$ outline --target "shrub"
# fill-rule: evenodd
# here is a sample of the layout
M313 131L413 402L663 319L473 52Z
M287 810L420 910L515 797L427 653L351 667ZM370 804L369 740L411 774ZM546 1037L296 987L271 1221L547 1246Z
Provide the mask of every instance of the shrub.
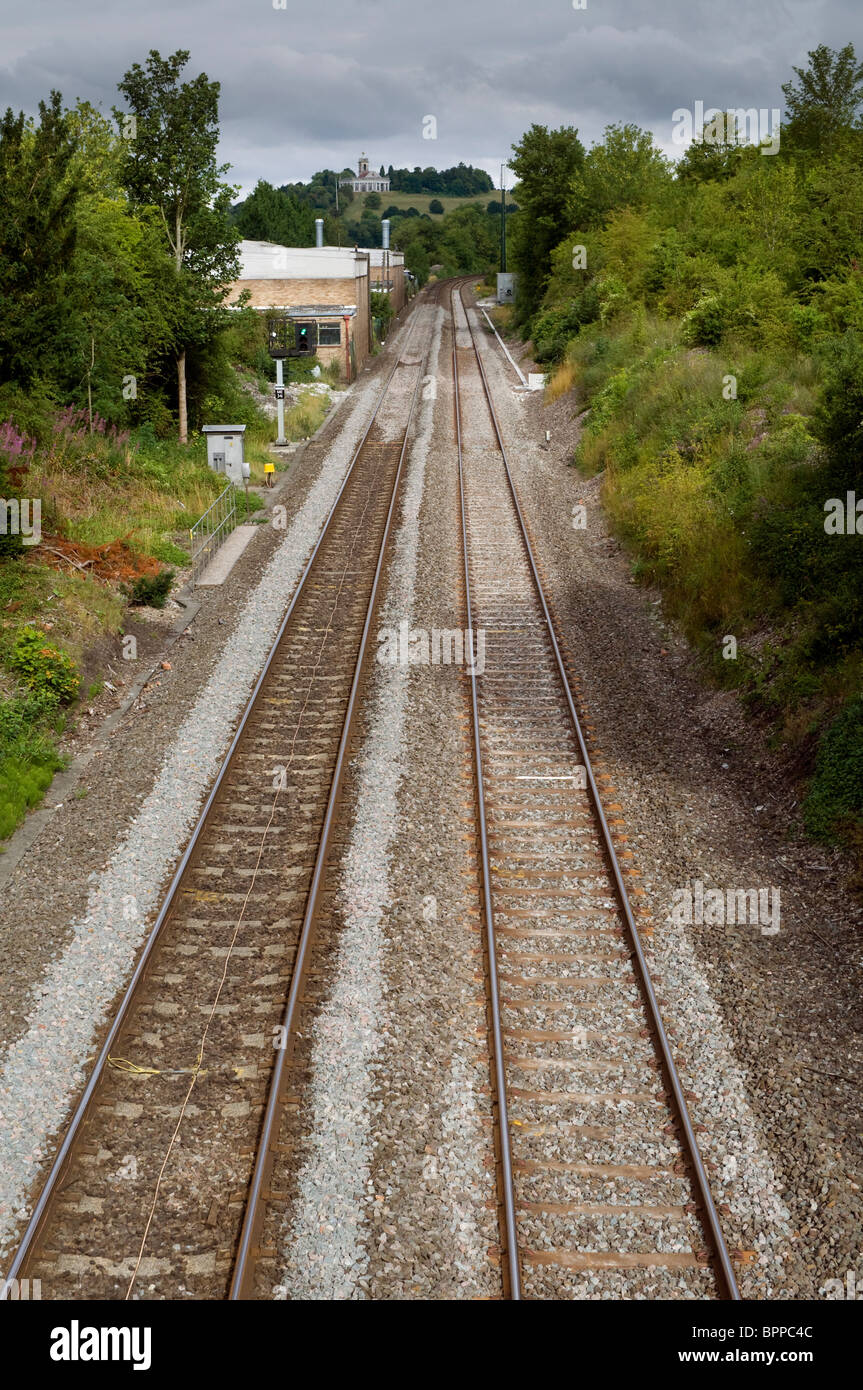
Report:
M633 383L632 374L624 367L611 375L603 387L597 392L593 398L585 432L592 436L596 436L609 425L616 416L621 405Z
M46 722L57 713L57 701L54 695L32 693L23 698L0 701L0 841L11 835L28 810L39 802L50 784L54 774L63 765Z
M851 831L855 822L863 818L863 697L857 697L844 707L823 735L816 759L815 772L804 807L804 817L810 833L822 840L834 840Z
M19 674L30 689L40 695L54 695L59 703L69 703L77 696L79 684L79 679L73 659L65 652L53 646L40 631L31 626L25 626L18 634L10 661L11 668Z
M569 343L577 334L582 326L596 319L600 311L600 302L595 284L591 283L581 294L571 300L565 307L552 309L538 315L533 325L533 337L535 357L538 362L555 362L561 360Z
M444 214L444 206L439 199L432 199L429 204L429 212L433 214Z
M837 484L854 487L859 477L859 462L863 448L863 339L850 329L840 338L833 339L830 344L823 393L815 415L815 423L818 436L828 449L833 465L833 471Z
M630 308L632 303L628 289L620 277L614 274L608 274L596 280L596 291L599 307L599 319L604 326L616 317Z
M130 602L134 605L147 606L163 610L172 585L174 574L174 570L163 570L154 575L142 575L135 582L131 590Z
M759 273L748 269L717 267L712 273L713 284L683 318L683 339L689 344L708 347L718 345L726 335L733 333L758 345L762 349L770 342L780 344L795 334L791 322L791 303L778 276L771 271Z
M723 305L717 293L702 296L695 307L684 316L683 325L683 337L685 342L705 346L715 346L719 344L727 326Z

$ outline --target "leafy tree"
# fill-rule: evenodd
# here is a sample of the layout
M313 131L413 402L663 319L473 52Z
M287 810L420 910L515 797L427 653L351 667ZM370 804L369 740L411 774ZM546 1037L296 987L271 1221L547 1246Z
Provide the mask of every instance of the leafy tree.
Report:
M65 279L74 251L76 230L75 213L79 187L69 173L75 145L67 114L62 111L60 94L53 90L49 102L39 101L39 125L8 108L0 123L0 300L4 306L0 321L0 377L28 385L39 371L40 357L49 346L62 319Z
M786 135L793 147L820 153L831 146L839 133L859 124L860 109L863 104L863 62L857 61L853 44L849 43L837 53L822 44L809 52L808 69L794 68L798 81L784 84L782 88L786 100L787 122Z
M111 198L123 196L122 171L124 145L113 122L88 101L78 100L75 106L66 112L67 127L73 140L74 150L70 166L70 176L78 186L81 195L92 194Z
M439 215L444 213L444 205L439 199L435 198L429 202L429 212L432 214L437 214Z
M863 199L859 193L863 184L863 140L847 145L812 163L806 174L800 229L795 243L803 263L803 274L809 280L822 281L834 275L843 277L857 266L856 281L860 281L859 260L863 246Z
M574 181L574 200L580 225L602 224L612 210L627 207L638 208L659 199L662 189L670 183L672 175L668 163L660 151L654 146L651 134L631 124L618 125L606 127L603 140L592 147Z
M231 187L222 180L228 166L217 164L219 82L211 82L203 72L190 82L179 82L190 53L182 49L165 59L155 50L150 50L145 69L136 62L117 85L135 119L126 142L123 179L135 206L156 208L174 261L178 316L175 348L180 442L187 442L186 352L192 344L200 347L223 321L216 316L230 284L239 275L238 237L230 222ZM125 112L114 110L121 127L125 129Z
M704 129L689 145L676 166L676 179L681 182L702 183L712 181L721 181L734 177L740 166L746 149L735 140L727 140L726 135L729 128L727 119L724 114L721 122L710 123L715 127L709 132L710 138L705 139Z
M439 253L446 274L474 273L487 272L497 263L498 247L497 229L480 208L474 205L455 208L438 226L440 230Z
M310 205L302 203L294 196L274 187L266 181L260 180L250 196L234 210L235 224L243 238L269 241L288 246L302 246L315 245L315 213Z
M382 339L386 338L388 328L394 313L393 307L389 293L373 291L370 296L370 312L373 318L380 321Z
M381 208L381 195L375 192L371 192L366 195L365 202L365 209L372 210L377 210Z
M492 191L494 186L490 176L483 170L461 164L447 170L439 171L430 166L424 169L417 166L412 170L389 168L388 175L391 181L391 190L414 193L445 194L451 196L471 196Z
M348 226L349 238L353 239L359 246L380 247L382 240L381 219L374 211L364 211L359 220L350 222Z
M581 170L584 160L584 148L574 127L563 127L554 131L534 123L514 148L509 163L519 179L518 195L520 211L516 219L511 243L513 264L519 275L517 311L520 322L528 321L541 302L549 272L551 252L558 243L571 219L573 178Z
M124 147L113 124L89 103L80 101L67 115L76 142L69 175L79 187L75 210L75 246L64 282L63 315L44 357L46 365L64 399L88 408L92 426L94 412L112 422L139 415L144 389L160 392L162 361L171 341L176 307L171 291L172 265L154 210L133 212L119 183Z
M817 408L815 418L818 435L827 448L831 461L832 484L838 489L859 487L861 451L863 447L863 338L851 330L832 343L823 394Z

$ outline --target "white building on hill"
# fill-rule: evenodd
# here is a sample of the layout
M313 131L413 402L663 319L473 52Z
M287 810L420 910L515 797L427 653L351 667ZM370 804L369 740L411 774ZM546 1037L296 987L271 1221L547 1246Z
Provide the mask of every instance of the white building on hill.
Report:
M370 169L368 157L363 153L360 157L357 177L344 178L340 180L340 186L350 186L355 193L374 192L390 192L390 181L388 177L377 174Z

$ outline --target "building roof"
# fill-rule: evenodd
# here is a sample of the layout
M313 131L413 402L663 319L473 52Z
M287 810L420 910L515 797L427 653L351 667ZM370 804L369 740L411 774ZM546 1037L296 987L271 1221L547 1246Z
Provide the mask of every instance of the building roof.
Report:
M368 261L365 253L359 252L353 248L323 247L309 247L291 248L264 241L243 240L240 244L240 281L265 279L282 280L362 278L368 274Z
M370 257L370 265L373 267L382 267L384 264L384 255L388 254L389 258L388 263L390 267L404 264L404 253L400 251L389 248L387 253L381 248L358 248Z

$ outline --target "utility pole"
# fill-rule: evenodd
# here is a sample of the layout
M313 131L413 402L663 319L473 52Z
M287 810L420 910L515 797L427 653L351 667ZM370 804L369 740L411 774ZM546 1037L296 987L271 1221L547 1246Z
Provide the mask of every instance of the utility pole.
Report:
M283 360L280 356L276 361L276 391L278 426L278 435L276 445L283 448L287 442L285 436L285 394L283 372Z
M501 163L501 176L500 180L501 186L501 270L505 273L507 269L506 238L506 219L505 196L505 176L504 178L505 165Z

